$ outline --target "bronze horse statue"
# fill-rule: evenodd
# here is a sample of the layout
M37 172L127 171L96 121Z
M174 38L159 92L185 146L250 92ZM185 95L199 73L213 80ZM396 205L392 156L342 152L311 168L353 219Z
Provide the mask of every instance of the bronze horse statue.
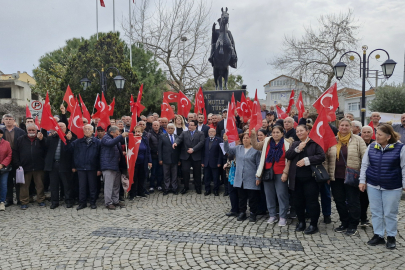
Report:
M212 64L213 68L214 78L216 89L223 90L222 78L224 81L224 89L228 90L227 89L227 85L229 72L229 66L237 69L237 55L235 49L235 45L231 31L228 30L229 16L227 7L225 11L221 7L222 14L220 19L218 19L220 29L216 29L216 23L213 24L212 31L211 51L210 56L208 60Z

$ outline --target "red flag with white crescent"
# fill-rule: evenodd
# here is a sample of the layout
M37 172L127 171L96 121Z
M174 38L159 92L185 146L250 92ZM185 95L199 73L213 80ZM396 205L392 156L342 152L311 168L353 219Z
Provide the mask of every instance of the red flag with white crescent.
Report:
M295 93L294 90L292 90L290 95L288 109L287 107L286 113L288 114L291 110L293 104L294 106L294 97Z
M289 116L288 115L287 113L286 113L280 108L276 105L277 115L278 118L280 119L284 119Z
M65 93L63 100L68 104L67 109L71 114L74 111L75 107L75 102L76 102L73 94L69 85L68 86Z
M40 129L40 125L38 117L38 115L36 115L35 122L35 124L38 130Z
M174 92L168 91L169 92L164 92L163 94L166 99L169 103L176 102L178 102L178 98L179 94Z
M115 97L114 97L112 102L111 103L108 107L109 112L109 116L113 116L114 112L115 104Z
M313 107L317 109L318 114L325 108L324 113L326 113L328 117L328 121L335 121L336 119L336 113L335 113L339 106L339 104L337 92L337 83L333 85L327 90L314 102Z
M86 118L89 124L91 123L91 117L89 111L88 111L86 106L82 99L80 94L79 93L80 102L83 114L83 117Z
M168 119L169 121L174 118L175 115L173 110L168 102L164 97L161 106L161 115L162 119L164 117Z
M226 123L226 135L228 136L228 140L229 142L233 142L239 140L238 133L236 125L235 113L235 109L232 109L231 103L228 103L228 107Z
M76 104L76 105L74 110L70 117L68 125L68 129L78 137L79 139L84 137L84 133L83 128L84 126L83 121L83 117L77 101Z
M256 88L255 98L253 103L252 104L252 114L250 120L249 131L249 135L253 127L256 131L257 132L262 126L262 118L260 104L257 95L257 90Z
M323 148L324 152L325 152L332 146L337 144L337 142L334 134L330 126L329 127L328 118L324 108L319 114L309 134L309 137Z
M194 113L202 113L202 110L205 109L205 105L204 98L201 86L196 94L195 98Z
M240 104L240 108L241 112L240 116L243 117L243 121L246 123L250 117L251 115L251 113L249 105L246 98L245 97L244 93L242 92Z
M303 116L304 111L305 113L305 107L303 101L302 92L301 90L296 104L296 105L298 112L298 119L301 119Z
M186 95L184 95L180 90L178 98L178 114L183 116L187 118L188 114L190 111L192 105L190 100L188 99Z
M128 135L128 149L126 153L127 162L128 166L129 182L129 186L127 191L128 193L131 189L132 185L134 181L133 181L135 169L136 160L138 155L139 148L141 141L142 137L135 137L131 131Z
M53 116L51 112L51 108L50 106L48 93L47 92L45 102L42 114L41 123L40 128L43 128L48 131L53 130L55 130L58 134L62 141L66 144L65 134L62 132Z

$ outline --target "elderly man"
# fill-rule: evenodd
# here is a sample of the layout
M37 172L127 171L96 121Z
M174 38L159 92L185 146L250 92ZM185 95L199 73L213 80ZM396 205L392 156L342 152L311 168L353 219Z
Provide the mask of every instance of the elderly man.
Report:
M211 118L211 122L212 121L210 125L208 126L211 128L212 128L216 129L217 127L217 126L219 119L219 115L217 114L213 114Z
M176 196L178 193L177 172L179 160L179 153L178 149L173 149L173 145L178 136L174 134L175 128L175 124L168 124L167 129L167 133L160 135L158 152L159 160L159 165L163 166L164 184L164 191L163 195L168 195L170 188Z
M103 137L104 137L106 133L103 127L99 126L98 126L96 130L96 134L97 138L101 141Z
M166 128L167 130L168 120L166 117L162 117L164 118L161 118L161 122L160 123L161 127L160 128L162 132L166 134L167 133Z
M51 199L51 204L50 209L56 209L59 205L59 199L60 183L62 183L65 198L66 208L72 208L74 201L72 194L72 184L73 180L72 165L72 155L67 146L62 141L59 136L57 132L51 130L51 132L47 139L47 151L45 159L45 171L49 172L50 179ZM67 134L67 129L65 123L59 121L58 125L61 130L64 134Z
M129 130L131 125L132 117L130 116L126 116L125 119L124 123L125 125L124 129L126 133L127 132L130 132L130 130ZM136 117L138 116L133 116Z
M6 126L3 128L3 139L9 142L12 150L12 161L13 167L8 176L7 185L7 194L6 198L5 207L7 207L13 204L13 190L15 186L16 190L16 194L17 202L21 201L19 200L20 189L20 185L16 185L14 183L13 179L15 178L16 169L19 167L16 167L15 156L16 144L18 137L26 135L25 131L15 126L15 120L13 114L4 114L3 117L3 122Z
M265 119L268 112L270 112L265 108L267 108L266 104L261 104L261 111L262 119Z
M153 193L156 187L155 182L158 190L161 191L162 189L161 184L162 186L163 174L163 169L161 165L159 165L159 158L158 154L159 142L161 134L163 134L162 130L160 129L160 125L158 121L154 121L152 127L152 131L148 134L150 134L149 140L149 144L151 151L152 162L152 166L150 180L150 188L148 192Z
M204 149L202 153L202 158L203 162L202 167L204 167L204 171L205 175L204 177L205 187L205 191L204 195L206 196L210 195L211 191L211 186L210 184L212 179L214 186L214 195L219 197L219 169L222 164L223 155L222 151L220 147L220 143L222 143L222 139L220 137L216 137L216 130L211 128L208 132L209 136L205 140L205 144Z
M124 160L121 144L122 139L128 136L127 132L120 134L119 128L115 126L111 126L108 131L108 133L103 137L101 141L100 158L100 165L101 169L104 179L104 195L105 205L108 210L114 210L118 207L125 207L124 203L119 201L119 196L121 180L120 161Z
M361 134L362 125L360 121L358 121L354 120L353 122L352 120L352 133L356 135L360 136Z
M296 131L294 127L294 119L290 117L286 117L284 120L285 138L288 139L292 138L294 142L299 140L297 136L296 135Z
M187 119L188 122L195 120L197 119L194 119L194 113L189 113Z
M37 128L35 124L29 124L26 126L27 130L27 134L18 138L15 145L15 163L17 168L21 166L24 171L25 184L21 184L20 193L21 209L25 211L28 207L29 199L29 188L32 178L34 181L37 194L37 201L40 207L45 207L45 199L43 182L45 162L46 144L46 138L44 138L42 133L37 133Z
M124 121L120 120L118 120L117 119L116 124L119 129L120 133L126 132L124 130Z
M152 129L152 125L155 120L154 119L153 115L151 114L150 113L147 117L146 125L145 130L146 132L150 132Z
M87 207L87 187L89 187L90 199L90 205L91 209L96 209L97 177L101 175L100 166L100 147L101 143L100 140L92 136L93 131L93 127L89 124L83 127L84 134L83 138L71 142L72 137L71 133L66 135L68 141L69 147L72 151L73 159L73 165L72 172L78 172L79 184L79 205L77 208L78 211Z
M159 114L155 113L153 113L154 121L157 121L159 117Z
M398 133L399 133L401 137L400 140L403 143L405 143L405 113L401 115L401 124L395 124L393 125L393 129Z
M374 112L372 113L370 118L372 123L374 127L374 129L375 131L377 127L380 123L381 117L379 112Z
M217 137L221 137L222 132L225 128L226 130L226 121L227 113L227 109L224 109L222 112L222 120L219 121L216 128L216 135Z
M179 137L178 137L173 145L173 149L174 148L181 144L181 152L180 157L182 164L182 168L184 183L184 188L181 192L181 194L185 194L189 190L189 186L190 176L191 167L193 167L193 173L194 183L197 194L201 194L201 153L204 146L204 134L196 129L197 121L190 121L189 124L188 131L183 131Z
M213 114L211 112L209 115L208 113L207 120L207 126L210 126L212 123L212 118Z
M345 113L344 117L348 119L353 122L354 120L354 115L351 113Z

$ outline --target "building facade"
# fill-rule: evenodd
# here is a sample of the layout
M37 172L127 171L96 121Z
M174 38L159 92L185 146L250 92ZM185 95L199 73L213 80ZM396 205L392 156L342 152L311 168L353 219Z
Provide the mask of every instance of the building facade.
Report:
M344 113L351 113L355 116L353 117L357 120L361 120L361 103L362 95L361 91L357 91L360 92L349 96L346 96L344 100ZM369 108L369 102L373 100L375 97L375 92L374 88L369 90L365 92L366 102L365 100L366 106L366 117L368 118L370 117L372 112Z

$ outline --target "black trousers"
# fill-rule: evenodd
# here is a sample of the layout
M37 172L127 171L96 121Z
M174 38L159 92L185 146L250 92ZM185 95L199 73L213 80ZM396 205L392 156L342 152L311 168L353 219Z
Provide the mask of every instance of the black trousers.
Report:
M295 189L293 193L294 199L293 199L297 216L299 221L305 223L305 211L307 210L309 215L311 219L310 225L317 226L320 214L320 206L318 196L319 198L319 186L317 182L316 182L314 178L302 178L296 177L295 182Z
M214 184L214 191L218 191L219 189L219 169L218 167L214 168L208 167L204 167L204 181L206 193L211 191L211 184L210 186L211 180L212 180Z
M13 168L9 173L7 181L7 188L6 201L9 202L13 202L13 191L15 185L16 191L16 195L17 201L19 201L20 185L14 183L14 179L16 174L16 168L13 167Z
M367 192L367 188L364 192L360 192L360 206L361 210L360 217L361 221L366 221L367 219L367 210L369 205L369 201Z
M241 188L237 188L239 201L239 213L243 213L247 211L247 204L249 203L250 212L254 214L258 213L257 212L259 198L260 194L260 190L257 190L243 189L243 183Z
M132 197L132 198L138 195L142 196L145 194L144 189L144 184L146 176L145 168L143 163L139 164L136 164L135 166L135 170L133 180L133 184L131 185L131 189L129 193L130 197Z
M97 183L96 185L97 177L97 171L93 170L89 171L78 171L79 187L79 204L87 205L87 185L89 188L90 200L90 204L94 204L96 203Z
M194 161L191 156L186 160L182 160L182 170L184 182L184 188L188 190L189 190L190 174L190 170L192 166L193 168L193 174L195 189L197 190L201 190L201 160Z
M237 213L241 212L239 210L239 201L238 192L237 188L234 188L233 185L230 184L228 180L227 183L224 184L228 186L228 188L229 196L231 204L231 212Z
M226 170L224 170L222 166L219 168L220 186L223 182L224 186L224 190L225 194L227 192L229 193L230 192L228 188L229 188L228 184L226 183L228 183L228 179L226 175Z
M331 190L342 225L351 229L357 229L360 217L360 192L358 187L350 186L344 184L344 179L335 179L335 181L331 181Z
M59 171L60 163L55 161L53 165L52 171L49 172L50 181L51 197L51 202L54 204L59 204L60 181L61 183L62 181L63 186L65 201L66 204L70 204L73 203L72 196L71 197L72 191L71 187L72 183L73 175L72 171L68 172L61 172Z

